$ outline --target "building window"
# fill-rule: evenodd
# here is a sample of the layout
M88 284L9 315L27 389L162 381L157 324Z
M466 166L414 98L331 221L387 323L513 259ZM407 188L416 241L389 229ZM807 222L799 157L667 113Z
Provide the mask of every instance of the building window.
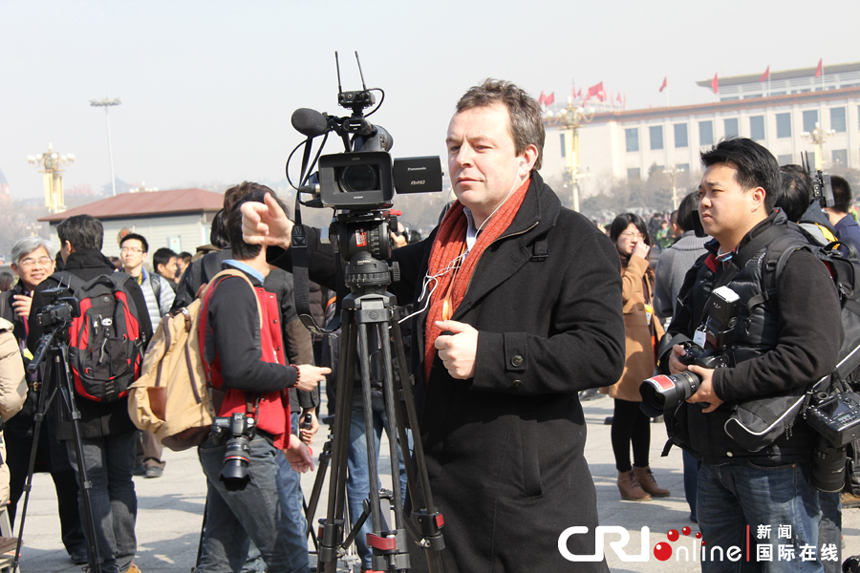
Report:
M561 156L562 158L566 157L565 135L565 133L560 133L560 142Z
M832 161L834 165L840 165L844 166L847 165L847 150L843 149L844 150L832 150Z
M777 158L779 165L786 165L791 164L793 163L793 159L791 154L787 154L785 155L779 155Z
M814 130L818 121L818 110L807 110L802 112L803 124L803 131L808 133Z
M750 119L750 138L756 141L761 141L765 140L764 116L751 116Z
M712 145L714 141L713 132L713 121L699 121L699 138L701 146Z
M637 181L641 180L641 175L640 168L628 168L627 173L628 181Z
M729 118L724 120L724 129L726 138L739 136L739 122L737 118Z
M846 132L847 125L846 116L846 108L843 107L839 108L830 108L830 128L837 132Z
M791 118L790 113L781 113L776 115L777 138L791 138Z
M639 152L638 128L627 128L625 130L626 148L627 152Z
M663 126L649 126L650 144L650 150L663 150Z
M684 148L688 147L688 132L686 123L681 123L677 124L674 124L674 130L675 148Z

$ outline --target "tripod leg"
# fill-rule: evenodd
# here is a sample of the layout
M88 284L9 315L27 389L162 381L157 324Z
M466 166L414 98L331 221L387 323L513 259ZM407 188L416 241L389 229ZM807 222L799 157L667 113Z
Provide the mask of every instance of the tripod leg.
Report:
M32 483L42 426L50 405L55 397L57 390L56 386L51 384L45 385L43 383L39 396L36 414L34 416L33 438L28 466L28 471L24 488L24 501L20 515L19 528L15 553L11 566L11 572L17 572L23 537L24 527L32 487ZM46 372L45 377L49 380L52 373Z
M438 512L434 503L418 423L418 417L411 385L405 371L406 358L402 340L402 335L399 323L396 319L397 312L392 323L392 328L398 360L401 371L401 387L404 397L403 401L410 427L413 433L413 448L412 455L418 474L418 483L410 480L408 488L412 505L413 519L420 528L421 536L420 545L425 548L425 553L431 573L447 571L443 550L445 546L443 536L440 530L443 524L442 514ZM419 485L423 503L415 489Z
M75 402L71 385L71 375L69 367L68 347L62 344L59 351L55 353L53 366L56 372L57 385L72 419L76 458L78 470L78 477L84 514L84 524L87 535L88 552L93 573L101 573L101 559L98 553L94 521L90 497L90 492L92 485L87 475L86 466L80 432L80 414Z
M330 473L327 511L326 518L320 537L319 562L323 564L326 573L336 573L338 557L342 551L344 504L346 481L346 462L348 450L349 424L349 414L351 407L356 337L355 324L348 312L343 310L342 331L337 376L337 398L335 418L333 428L332 459L334 460Z

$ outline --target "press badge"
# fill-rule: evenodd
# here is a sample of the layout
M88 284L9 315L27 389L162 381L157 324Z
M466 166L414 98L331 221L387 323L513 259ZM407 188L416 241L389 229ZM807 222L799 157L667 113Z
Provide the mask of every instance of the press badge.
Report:
M653 313L653 305L647 303L643 305L646 312L646 324L650 325Z
M703 348L705 347L706 339L706 332L702 329L697 329L694 335L693 342L700 347Z

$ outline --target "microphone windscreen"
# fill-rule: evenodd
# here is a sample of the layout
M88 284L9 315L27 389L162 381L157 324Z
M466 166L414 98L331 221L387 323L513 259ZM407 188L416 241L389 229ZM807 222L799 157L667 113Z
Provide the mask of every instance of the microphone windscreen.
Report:
M308 108L301 108L293 112L291 119L292 126L300 133L309 137L314 137L326 133L329 129L328 121L322 113Z

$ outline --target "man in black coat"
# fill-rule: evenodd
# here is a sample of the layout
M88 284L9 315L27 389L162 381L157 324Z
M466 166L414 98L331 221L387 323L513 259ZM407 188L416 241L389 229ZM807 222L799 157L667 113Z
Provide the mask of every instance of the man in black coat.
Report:
M93 515L97 548L103 573L116 573L138 570L132 562L136 549L135 524L137 508L137 501L132 478L136 449L136 428L129 417L127 397L108 403L103 403L76 396L75 401L81 416L79 425L87 476L93 485L90 491L90 505ZM112 275L116 269L101 252L103 241L103 228L101 222L87 214L66 218L57 228L65 271L85 281L89 281L100 275ZM35 352L43 331L34 316L47 304L41 292L59 285L58 276L52 275L40 283L34 291L29 323L28 347ZM65 443L79 483L80 479L71 419L61 400L55 400L52 412L57 423L57 438ZM133 278L129 276L124 284L138 310L137 315L144 344L153 334L142 291ZM110 524L112 531L105 531L104 524ZM84 511L79 496L82 517Z
M796 423L770 443L747 446L728 432L733 414L738 408L757 400L768 424L783 414L778 397L789 395L801 396L808 385L833 371L844 338L837 291L825 265L804 247L808 240L800 236L786 263L767 299L763 297L766 268L766 250L779 238L792 234L784 213L774 209L780 184L779 166L770 151L747 138L725 140L701 154L705 170L699 188L698 213L706 233L715 238L706 245L708 251L687 274L667 336L675 343L688 339L712 350L714 337L705 331L713 291L737 295L737 318L725 353L727 366L714 369L681 361L687 352L677 343L659 361L665 373L691 372L701 380L696 392L676 409L667 411L666 421L674 440L701 461L698 475L697 516L709 557L700 561L704 572L738 571L736 563L713 556L739 554L750 542L744 531L755 531L752 563L745 564L744 571L822 571L822 559L837 555L838 545L826 550L818 546L821 515L818 492L810 482L815 448L821 438L799 416ZM811 305L810 293L816 293Z
M60 520L62 541L74 564L87 563L86 546L77 503L77 486L65 446L57 440L53 419L48 417L43 420L34 468L36 472L49 471L52 477L57 495L58 512ZM33 292L42 281L48 278L53 271L53 250L48 241L39 237L26 237L16 241L12 248L12 270L19 276L19 281L9 292L0 294L0 316L13 323L15 337L24 358L25 367L30 362L30 355L27 351L27 337ZM35 425L34 417L38 409L41 385L38 373L27 373L29 390L22 411L5 423L4 434L7 447L7 462L10 473L10 501L9 508L10 520L14 526L17 504L24 491L32 449Z
M622 372L625 353L619 261L613 245L587 219L567 209L538 175L545 135L538 102L509 82L490 80L469 90L458 104L447 134L449 172L457 200L428 240L394 250L393 257L400 265L402 279L390 286L400 301L413 301L419 312L414 322L413 369L420 427L434 501L443 514L448 571L561 571L575 566L581 571L607 571L605 561L585 561L595 553L594 530L598 523L594 485L584 455L586 426L577 391L613 384ZM290 267L291 255L275 247L289 248L292 225L267 197L267 204L244 207L246 240L272 245L269 262ZM317 231L307 227L311 278L333 288L335 260L331 250L320 244ZM570 527L585 525L587 533L571 535ZM413 556L412 567L420 571L424 557Z

